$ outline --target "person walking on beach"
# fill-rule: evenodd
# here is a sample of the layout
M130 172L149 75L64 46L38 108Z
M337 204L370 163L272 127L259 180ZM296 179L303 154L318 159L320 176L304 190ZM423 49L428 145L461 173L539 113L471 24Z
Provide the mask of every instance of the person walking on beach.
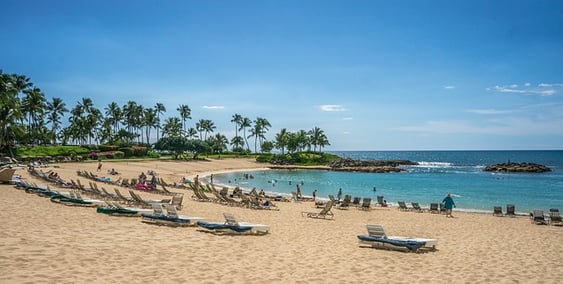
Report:
M195 187L198 188L199 186L199 175L196 175L193 180L194 182Z
M312 193L313 201L316 201L316 195L317 189L315 189Z
M445 210L446 208L446 217L450 217L453 218L452 211L452 209L456 207L455 203L452 198L450 193L448 193L446 197L445 197L442 202L444 205Z
M339 188L339 190L337 194L337 200L340 201L342 196L342 188Z
M101 171L102 167L102 163L100 159L97 167L97 170L98 172Z

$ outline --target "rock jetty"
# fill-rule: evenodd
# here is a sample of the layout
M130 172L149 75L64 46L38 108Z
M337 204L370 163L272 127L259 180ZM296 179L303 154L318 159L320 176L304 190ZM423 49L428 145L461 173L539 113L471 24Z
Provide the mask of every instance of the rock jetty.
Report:
M506 163L502 163L486 166L483 171L494 172L522 172L537 173L550 172L551 170L550 168L544 165L532 163L525 163L527 162L521 163L510 162Z
M406 160L355 160L348 158L343 158L331 162L329 166L330 170L339 171L362 172L380 173L399 172L404 170L398 166L405 165L418 165L418 163Z

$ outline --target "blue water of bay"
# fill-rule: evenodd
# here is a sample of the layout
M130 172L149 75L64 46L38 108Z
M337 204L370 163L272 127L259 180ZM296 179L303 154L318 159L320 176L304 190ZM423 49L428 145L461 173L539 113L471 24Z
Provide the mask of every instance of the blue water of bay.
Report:
M534 209L548 210L553 207L563 210L563 151L551 151L353 151L331 152L342 157L363 160L408 160L418 162L418 166L404 166L402 173L365 173L316 170L263 170L214 174L214 182L229 186L239 186L246 189L256 188L273 193L290 194L299 185L304 195L311 195L316 188L318 197L325 198L330 194L335 195L341 187L344 195L348 194L354 197L369 197L374 199L381 194L388 203L395 204L399 201L416 202L427 208L430 203L438 203L450 192L453 196L458 210L477 212L492 212L493 206L501 206L505 209L507 204L514 204L518 213L527 213ZM494 173L482 171L486 165L508 162L531 162L545 165L551 168L552 172L542 173ZM250 174L253 178L245 178L243 174Z

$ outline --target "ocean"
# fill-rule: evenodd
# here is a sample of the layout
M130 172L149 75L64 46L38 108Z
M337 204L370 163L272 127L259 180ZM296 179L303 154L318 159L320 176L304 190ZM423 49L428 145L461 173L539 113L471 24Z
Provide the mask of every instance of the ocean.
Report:
M475 212L492 212L494 206L502 206L505 213L507 204L514 204L517 213L526 214L534 209L547 211L551 208L563 209L563 151L558 150L550 151L347 151L329 152L342 157L363 160L408 160L418 162L418 166L403 166L404 171L399 173L364 173L315 170L263 170L227 173L214 175L214 183L232 186L239 186L245 189L257 188L273 194L290 194L299 185L304 195L311 195L316 188L318 198L327 198L329 194L336 196L339 189L353 197L370 197L374 200L381 195L391 206L399 201L420 203L425 208L431 203L441 202L447 193L451 193L457 206L456 210ZM505 162L528 162L542 164L551 168L552 172L542 173L494 173L482 171L485 166ZM253 178L245 178L246 173Z

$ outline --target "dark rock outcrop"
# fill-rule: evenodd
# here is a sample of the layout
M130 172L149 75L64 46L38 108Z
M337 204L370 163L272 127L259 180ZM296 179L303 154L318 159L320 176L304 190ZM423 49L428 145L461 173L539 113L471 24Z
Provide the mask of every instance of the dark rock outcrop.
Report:
M552 170L548 167L540 164L530 163L525 163L527 162L521 163L509 162L507 163L501 163L487 166L482 170L490 172L521 172L538 173L549 172Z
M329 166L331 170L337 171L366 172L378 173L399 172L404 170L398 166L405 165L418 165L418 163L406 160L355 160L347 158L344 158L333 161Z

